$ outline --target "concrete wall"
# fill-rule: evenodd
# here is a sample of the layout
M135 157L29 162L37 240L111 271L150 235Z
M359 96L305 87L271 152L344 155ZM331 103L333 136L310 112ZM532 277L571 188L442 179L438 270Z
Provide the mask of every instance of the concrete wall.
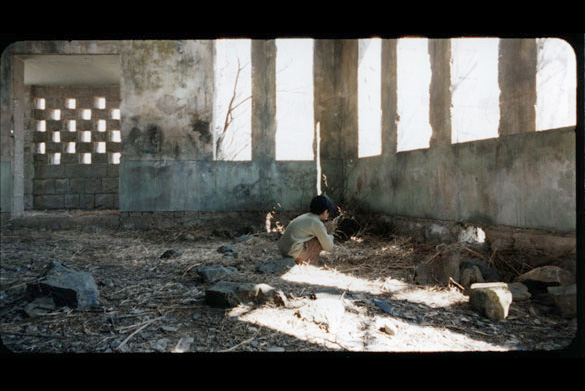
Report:
M46 87L32 86L29 102L34 103L38 99L44 99L45 109L31 108L31 118L26 128L29 141L25 143L25 171L32 171L32 175L25 175L25 209L118 209L118 176L119 166L113 155L121 152L121 142L113 138L115 132L120 132L120 120L115 117L113 110L119 108L119 87ZM36 129L37 121L45 121L46 130L41 132ZM94 100L99 97L105 99L103 108L97 108ZM66 99L75 99L75 108L65 107ZM52 164L52 153L60 154L59 164ZM54 109L60 110L60 118L56 120L51 117ZM83 110L91 110L91 116L87 119L83 119ZM89 154L90 160L84 164L81 154ZM41 154L37 147L41 142L45 149ZM69 120L75 121L75 127L69 128ZM103 152L97 148L98 143L103 143ZM58 132L58 142L53 139L54 132ZM82 138L86 134L91 137L86 141ZM98 121L103 121L103 129ZM73 149L67 150L71 143Z
M505 41L500 47L501 122L499 138L460 144L450 143L449 40L429 40L432 70L430 122L434 130L429 149L396 153L397 102L396 40L388 39L382 43L382 156L357 159L357 97L358 45L356 40L316 40L314 44L315 122L319 122L321 133L321 168L326 177L321 187L344 205L377 213L567 231L575 231L575 135L572 129L534 132L534 44L530 41ZM151 41L18 43L2 56L2 92L1 169L2 179L11 176L10 187L2 183L2 212L9 204L13 209L20 184L14 165L22 148L11 135L14 89L13 75L18 72L18 53L112 53L121 55L120 96L121 100L122 160L119 170L119 210L125 213L192 211L267 211L276 206L286 210L304 210L316 191L316 164L311 161L275 161L275 68L276 48L273 40L252 40L252 160L243 162L213 161L211 127L213 120L214 46L211 40Z
M455 144L450 141L449 82L448 41L429 40L433 75L431 83L430 122L433 128L430 149L396 152L396 41L385 41L383 52L383 141L383 155L358 160L351 168L345 195L351 203L366 211L391 215L474 223L480 225L501 225L567 232L576 232L576 136L574 128L535 132L534 119L535 85L535 48L532 40L502 40L500 46L499 77L501 118L498 138Z

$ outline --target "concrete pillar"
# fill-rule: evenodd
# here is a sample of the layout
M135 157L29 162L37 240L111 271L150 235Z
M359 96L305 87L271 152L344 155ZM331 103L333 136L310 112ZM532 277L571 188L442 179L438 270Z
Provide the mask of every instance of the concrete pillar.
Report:
M14 144L13 143L12 168L12 195L11 216L18 216L24 214L24 141L25 137L24 120L25 97L24 90L24 61L16 56L12 56L12 61L12 113L13 121L12 125Z
M382 103L382 155L388 156L396 153L397 145L397 52L397 39L384 39L382 43L382 80L381 78L382 87L381 97Z
M432 129L432 134L430 142L430 146L445 144L451 144L451 114L450 110L451 104L451 98L450 87L451 83L450 70L450 51L451 45L449 39L429 39L429 51L432 75L430 87L430 122Z
M252 105L252 160L259 161L275 161L275 141L276 125L275 121L276 109L276 80L275 76L276 68L276 46L274 40L253 40L251 49L252 53L252 94L253 98Z
M536 78L537 54L536 39L501 39L499 46L499 68L500 104L500 116L499 135L504 135L535 131Z
M315 121L320 123L321 144L320 144L322 172L328 180L322 184L323 191L333 197L337 202L341 202L347 179L347 170L351 163L357 161L358 151L357 83L358 61L358 40L337 39L333 40L315 40L314 73L315 93Z

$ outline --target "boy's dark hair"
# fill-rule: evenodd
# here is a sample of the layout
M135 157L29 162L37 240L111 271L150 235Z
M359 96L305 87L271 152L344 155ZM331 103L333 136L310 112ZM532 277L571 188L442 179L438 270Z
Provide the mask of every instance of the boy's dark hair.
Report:
M313 198L310 204L310 212L319 215L325 211L325 210L329 210L330 215L333 215L335 212L335 206L333 202L332 202L330 198L323 194Z

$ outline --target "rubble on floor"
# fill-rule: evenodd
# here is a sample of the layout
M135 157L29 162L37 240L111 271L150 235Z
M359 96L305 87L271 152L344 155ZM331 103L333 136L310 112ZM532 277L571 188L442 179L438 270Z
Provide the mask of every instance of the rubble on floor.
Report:
M5 348L17 352L86 352L109 353L138 352L226 352L371 351L399 352L440 351L514 351L566 349L572 343L576 332L574 280L561 270L546 268L537 282L535 267L528 267L522 258L525 254L498 252L468 244L428 245L417 243L407 236L393 235L383 236L362 232L338 243L333 253L322 253L323 266L296 265L293 260L279 255L274 233L260 230L227 234L225 230L180 227L175 229L138 231L106 228L99 230L44 230L22 227L2 229L2 278L0 288L0 332ZM38 295L29 295L27 288L47 279L47 270L56 261L68 270L60 276L75 280L78 272L94 279L98 294L74 294L66 301L56 289L37 291ZM474 292L487 284L505 293L496 295L502 308L492 317L492 311L476 307ZM531 278L515 280L523 275Z

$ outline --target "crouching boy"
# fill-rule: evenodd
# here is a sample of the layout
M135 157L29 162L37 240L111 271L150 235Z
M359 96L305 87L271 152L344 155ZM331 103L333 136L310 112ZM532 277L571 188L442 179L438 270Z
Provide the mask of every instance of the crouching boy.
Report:
M335 213L335 207L332 201L325 195L320 195L313 198L310 204L310 212L301 215L292 220L286 228L284 233L278 242L278 246L283 256L293 258L297 264L311 264L315 265L319 263L321 250L332 251L334 247L334 240L333 235L329 234L324 224L330 216L333 217Z

